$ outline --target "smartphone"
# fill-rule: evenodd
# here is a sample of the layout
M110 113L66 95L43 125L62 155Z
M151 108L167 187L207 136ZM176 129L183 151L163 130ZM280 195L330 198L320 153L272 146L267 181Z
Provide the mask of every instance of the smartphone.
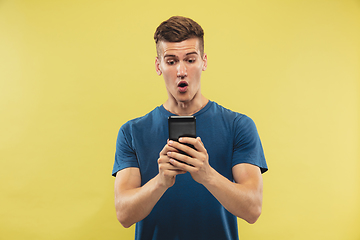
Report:
M168 119L169 136L169 140L177 141L181 137L189 137L196 138L196 118L193 116L170 116ZM193 145L189 144L185 144L187 145L195 149ZM187 155L186 153L182 152L180 153Z

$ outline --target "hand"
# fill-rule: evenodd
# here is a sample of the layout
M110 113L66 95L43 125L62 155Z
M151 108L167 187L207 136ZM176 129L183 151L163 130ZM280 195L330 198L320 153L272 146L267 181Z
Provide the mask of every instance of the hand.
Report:
M177 151L168 151L167 154L171 159L169 161L172 165L178 169L189 172L194 180L201 184L204 184L210 180L215 170L209 165L207 150L205 149L204 145L199 137L195 138L184 137L179 139L179 142L171 141L167 142L169 146ZM184 143L193 145L196 148L194 149L183 144ZM179 153L180 150L188 154L189 156L184 155ZM185 163L178 162L180 161Z
M176 175L185 173L187 172L182 169L178 168L170 163L170 157L168 156L168 152L178 152L178 150L172 147L168 144L166 144L162 150L159 155L158 163L159 171L158 177L159 181L159 184L167 188L168 188L174 185L175 181Z

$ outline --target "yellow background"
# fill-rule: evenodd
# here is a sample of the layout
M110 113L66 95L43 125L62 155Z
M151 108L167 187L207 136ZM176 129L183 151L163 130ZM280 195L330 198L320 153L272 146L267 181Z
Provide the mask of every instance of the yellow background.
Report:
M155 46L152 37L158 24L172 15L184 15L192 18L201 24L205 31L205 50L208 55L208 69L202 76L203 95L233 110L249 115L256 122L270 170L264 176L264 202L262 216L254 226L239 220L240 239L299 239L360 240L359 118L360 46L360 0L324 0L290 1L286 0L202 1L103 1L57 0L51 1L29 0L1 0L0 7L0 239L133 239L134 228L124 229L116 220L113 201L113 177L111 177L117 131L125 121L143 115L166 100L166 93L162 78L157 76L154 68Z

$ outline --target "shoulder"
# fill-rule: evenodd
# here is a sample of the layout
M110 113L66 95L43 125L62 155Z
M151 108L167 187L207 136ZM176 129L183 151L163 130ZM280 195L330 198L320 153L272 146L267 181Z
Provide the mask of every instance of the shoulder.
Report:
M159 109L159 107L157 107L145 115L140 117L135 118L128 121L121 126L120 130L127 131L125 132L131 131L135 126L135 128L142 127L146 128L147 126L152 124L153 121L160 117L161 113Z
M212 102L211 111L212 117L218 121L220 121L227 125L229 129L231 129L236 135L240 133L253 133L257 131L256 128L255 122L248 116L242 113L236 112L227 108L224 107L215 102Z
M229 109L215 102L212 102L211 110L212 114L220 115L225 119L238 122L251 122L252 120L251 118L246 115Z
M125 142L129 145L133 144L133 140L137 134L141 134L145 132L150 127L148 126L152 124L154 118L156 117L158 110L157 112L158 107L146 114L146 115L129 120L123 124L120 128L118 132L117 141L118 143Z

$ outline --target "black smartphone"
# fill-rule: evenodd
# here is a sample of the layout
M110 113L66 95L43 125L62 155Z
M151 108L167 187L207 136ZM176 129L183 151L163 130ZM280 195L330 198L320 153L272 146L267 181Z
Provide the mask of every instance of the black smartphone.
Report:
M169 140L177 141L181 137L189 137L196 138L196 118L193 116L170 116L168 119L169 136ZM185 144L187 145L195 149L193 145L189 144ZM186 153L182 152L180 153L187 155Z

